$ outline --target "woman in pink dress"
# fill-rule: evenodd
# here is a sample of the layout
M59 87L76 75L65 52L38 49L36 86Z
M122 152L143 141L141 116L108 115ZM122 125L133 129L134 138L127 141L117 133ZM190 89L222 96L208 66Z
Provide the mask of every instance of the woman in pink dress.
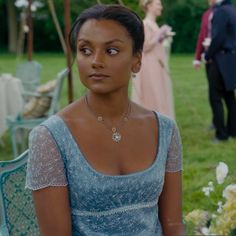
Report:
M174 111L172 93L172 87L167 64L167 56L164 48L162 44L163 40L171 35L171 28L166 25L159 27L156 22L156 18L161 15L162 9L163 8L160 0L140 0L140 7L145 11L146 15L144 19L145 39L143 54L141 71L133 78L132 99L135 102L149 109L157 111L162 113L174 119Z

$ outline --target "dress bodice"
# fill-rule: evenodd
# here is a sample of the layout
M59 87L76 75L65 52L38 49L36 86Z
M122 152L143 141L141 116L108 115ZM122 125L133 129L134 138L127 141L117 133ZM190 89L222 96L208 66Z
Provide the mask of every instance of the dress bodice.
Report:
M30 155L28 163L27 181L26 186L32 190L43 188L49 186L63 186L68 185L70 196L70 200L73 235L103 236L107 235L128 236L143 236L162 235L161 227L158 216L158 200L162 190L166 171L177 171L181 170L181 151L178 131L173 121L161 115L158 115L159 131L159 142L155 161L149 168L132 174L115 176L106 175L95 170L87 161L67 126L59 116L55 115L50 118L40 126L36 128L31 132L30 139Z

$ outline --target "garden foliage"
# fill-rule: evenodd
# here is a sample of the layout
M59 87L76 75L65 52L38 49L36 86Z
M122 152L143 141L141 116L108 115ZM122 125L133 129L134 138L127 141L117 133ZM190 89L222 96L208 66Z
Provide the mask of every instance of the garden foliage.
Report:
M173 49L174 52L193 52L194 50L197 37L200 25L201 17L202 13L207 9L207 0L162 0L164 7L163 16L158 20L160 24L165 23L169 24L177 34L174 38ZM36 51L62 51L58 37L48 9L47 0L41 0L45 6L34 14L34 47ZM0 39L0 50L7 50L8 38L8 24L7 1L3 0L0 0L0 35L3 35ZM71 0L71 16L72 22L82 10L98 2L95 0ZM54 2L59 20L62 28L64 27L64 9L63 0L56 0ZM122 2L142 16L145 15L140 10L138 6L138 0L123 0ZM119 3L115 0L99 0L103 3ZM17 19L19 22L19 9L16 9ZM236 0L232 1L236 4Z

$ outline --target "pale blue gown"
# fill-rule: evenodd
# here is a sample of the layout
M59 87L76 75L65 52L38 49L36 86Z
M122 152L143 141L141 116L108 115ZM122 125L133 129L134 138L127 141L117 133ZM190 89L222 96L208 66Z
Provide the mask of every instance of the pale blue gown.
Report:
M26 187L33 190L37 190L51 186L68 186L69 190L72 222L72 235L101 236L162 236L162 228L158 216L158 200L163 188L165 172L176 172L182 170L182 155L181 144L178 129L174 121L156 112L159 141L157 147L156 158L152 165L145 170L126 175L112 176L100 173L93 168L86 160L63 119L56 115L53 116L32 131L30 135L30 149L27 170L27 174Z

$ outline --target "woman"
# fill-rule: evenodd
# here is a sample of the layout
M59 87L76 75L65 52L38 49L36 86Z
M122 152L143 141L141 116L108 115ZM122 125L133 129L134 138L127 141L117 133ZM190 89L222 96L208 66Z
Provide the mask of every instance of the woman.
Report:
M160 0L140 0L140 7L145 11L146 15L143 22L144 23L145 35L144 49L143 53L142 66L141 70L137 76L133 78L132 100L137 103L149 109L158 111L174 119L174 111L172 93L172 88L171 81L169 75L167 63L166 53L162 44L163 40L168 37L172 34L170 26L165 25L159 28L156 22L156 18L161 15L162 9L162 5Z
M97 5L86 10L80 15L74 24L71 34L72 44L76 50L76 58L81 82L87 87L88 91L86 95L73 103L32 131L30 137L30 155L28 163L26 186L33 190L33 194L40 231L42 236L53 235L65 236L72 235L146 235L178 235L182 235L181 198L181 148L178 131L174 122L158 113L147 110L135 104L128 99L128 86L131 73L136 73L140 70L142 48L144 39L143 24L139 17L133 12L122 6L108 5Z

